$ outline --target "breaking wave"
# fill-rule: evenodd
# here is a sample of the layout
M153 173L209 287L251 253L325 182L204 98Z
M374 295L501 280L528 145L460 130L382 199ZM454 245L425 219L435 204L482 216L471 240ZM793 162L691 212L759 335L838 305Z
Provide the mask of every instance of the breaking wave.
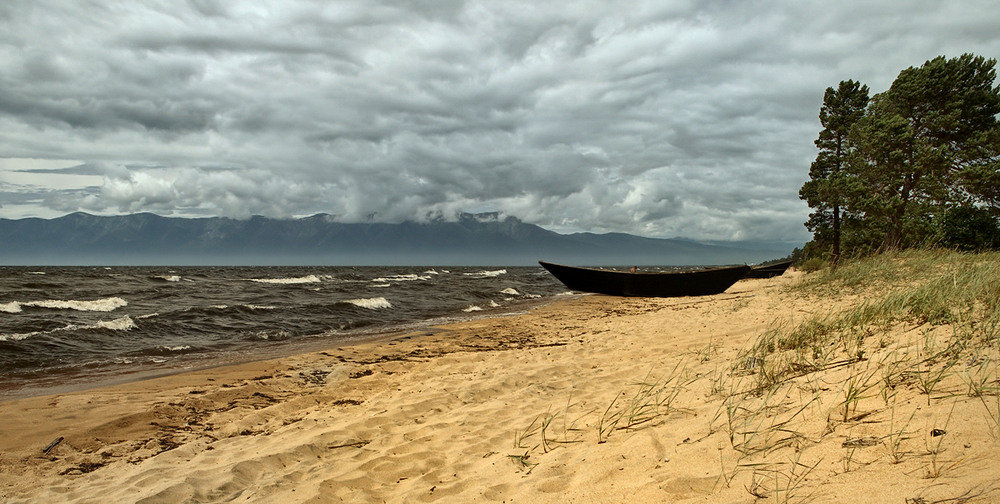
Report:
M476 305L471 305L461 311L466 312L482 311L484 309L483 308Z
M371 282L380 283L409 281L428 280L432 279L430 275L404 274L397 275L393 275L371 279Z
M50 300L21 302L15 301L4 304L0 304L0 311L8 313L18 313L22 311L24 307L32 307L52 309L67 309L79 311L89 311L108 312L120 307L127 306L128 302L119 297L106 298L89 301L73 300Z
M481 278L485 278L496 277L507 273L507 269L502 269L498 270L487 270L475 272L467 273L463 273L463 275L472 277Z
M104 329L118 331L127 331L137 328L135 322L127 315L122 317L108 321L99 321L92 325L81 325L71 324L64 327L45 331L35 331L24 333L0 334L0 341L18 341L33 337L40 335L49 334L67 331L81 330Z
M280 284L294 284L317 283L321 282L322 280L318 275L311 274L303 277L279 278L267 278L249 279L250 281L259 283Z
M392 304L383 297L377 297L373 298L348 299L343 302L367 309L383 309L392 308Z

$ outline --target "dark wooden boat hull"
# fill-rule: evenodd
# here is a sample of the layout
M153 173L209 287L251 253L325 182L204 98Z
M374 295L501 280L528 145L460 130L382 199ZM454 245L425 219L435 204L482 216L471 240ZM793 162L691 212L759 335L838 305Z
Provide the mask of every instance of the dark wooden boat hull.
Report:
M671 273L634 273L567 266L539 261L540 265L546 269L571 290L620 296L663 297L696 296L717 294L724 291L747 274L751 269L748 265Z
M746 277L749 278L770 278L782 275L793 262L790 260L776 263L754 267L753 267Z

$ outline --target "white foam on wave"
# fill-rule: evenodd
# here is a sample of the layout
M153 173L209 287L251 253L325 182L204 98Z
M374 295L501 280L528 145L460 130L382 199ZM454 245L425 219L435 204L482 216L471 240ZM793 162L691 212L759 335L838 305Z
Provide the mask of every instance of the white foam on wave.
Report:
M181 281L181 277L177 275L158 275L160 276L155 276L152 278L156 278L169 282L177 282Z
M191 349L191 345L180 345L176 346L163 346L159 347L161 348L168 351L181 351Z
M371 282L379 283L396 282L409 281L428 280L432 279L430 275L404 274L400 274L398 275L392 275L384 277L380 277L372 279Z
M500 293L511 295L517 296L515 295L520 295L520 293L515 289L511 288L506 288L502 290L501 289Z
M372 284L371 287L382 288L390 287L392 285L389 283L382 283L380 284Z
M24 307L33 307L53 309L68 309L80 311L93 311L108 312L128 304L125 300L119 297L106 298L88 301L74 300L52 300L21 302L15 302L4 305L13 309L12 305L18 305L16 311L9 311L14 314Z
M482 311L484 309L483 308L476 305L470 305L469 307L465 308L461 311L466 312Z
M272 310L276 309L276 306L270 305L259 305L248 304L244 305L241 305L252 310Z
M463 273L463 275L473 277L481 278L485 278L496 277L507 273L507 269L502 269L498 270L487 270L475 272L467 273Z
M428 270L423 272L424 275L436 275L440 274L436 271L432 269L433 270Z
M86 326L80 327L85 329L92 328L100 328L114 330L122 330L126 331L137 328L137 326L133 320L127 315L122 317L108 321L99 321L93 326Z
M499 307L500 305L500 304L493 300L490 300L490 306L493 307Z
M567 296L575 294L571 291L565 291L557 294L555 295L558 296Z
M317 283L321 282L323 280L316 275L311 274L306 276L301 277L279 278L271 278L249 279L250 281L259 283L280 284L294 284Z
M368 309L385 309L392 308L392 304L383 297L376 297L372 298L349 299L344 301L346 303L352 304L356 306Z
M0 312L11 313L18 313L23 311L20 303L16 301L8 303L0 304Z
M31 271L26 273L36 275L46 275L46 272L42 271Z
M17 341L45 334L49 334L66 331L94 329L106 329L120 331L128 331L137 327L134 321L127 315L122 317L108 321L99 321L95 324L91 325L82 325L70 324L64 327L45 331L35 331L27 333L16 333L0 334L0 341Z

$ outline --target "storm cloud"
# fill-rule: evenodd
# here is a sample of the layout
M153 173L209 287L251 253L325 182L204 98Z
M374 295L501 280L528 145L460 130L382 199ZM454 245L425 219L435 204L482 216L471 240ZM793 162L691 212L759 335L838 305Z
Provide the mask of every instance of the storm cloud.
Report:
M972 52L989 57L1000 55L1000 14L992 2L866 3L863 7L825 2L638 2L625 9L619 2L360 2L286 1L273 3L224 1L71 2L35 0L0 4L0 155L8 172L0 181L0 217L85 210L96 213L152 211L163 215L292 216L326 212L345 222L423 220L470 210L497 210L555 230L621 231L656 237L804 240L807 209L797 196L815 152L819 105L825 88L852 77L881 92L902 69L937 56ZM25 165L21 172L17 159L65 160L70 172ZM94 177L99 182L68 188L57 179L71 174ZM32 174L30 184L10 173Z

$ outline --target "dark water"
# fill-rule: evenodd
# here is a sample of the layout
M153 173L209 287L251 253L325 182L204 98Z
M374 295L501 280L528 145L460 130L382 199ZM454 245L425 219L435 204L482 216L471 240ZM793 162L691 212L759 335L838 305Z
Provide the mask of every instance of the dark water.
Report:
M134 373L194 367L221 360L236 361L309 343L336 345L425 324L514 311L566 292L566 288L539 267L473 268L355 267L0 267L0 397L24 394L26 390L41 391L48 387Z

